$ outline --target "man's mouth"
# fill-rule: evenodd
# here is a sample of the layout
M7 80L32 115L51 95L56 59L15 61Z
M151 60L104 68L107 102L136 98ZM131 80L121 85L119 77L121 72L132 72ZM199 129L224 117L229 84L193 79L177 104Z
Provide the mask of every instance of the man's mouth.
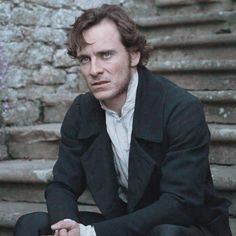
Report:
M92 86L97 86L109 83L109 81L99 81L92 83Z

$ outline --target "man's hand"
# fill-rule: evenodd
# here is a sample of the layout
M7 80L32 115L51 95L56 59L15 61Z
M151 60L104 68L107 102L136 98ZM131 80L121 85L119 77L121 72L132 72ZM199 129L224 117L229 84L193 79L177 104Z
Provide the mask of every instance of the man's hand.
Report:
M55 231L54 236L80 236L80 228L79 223L76 222L70 219L64 219L51 226L51 229Z

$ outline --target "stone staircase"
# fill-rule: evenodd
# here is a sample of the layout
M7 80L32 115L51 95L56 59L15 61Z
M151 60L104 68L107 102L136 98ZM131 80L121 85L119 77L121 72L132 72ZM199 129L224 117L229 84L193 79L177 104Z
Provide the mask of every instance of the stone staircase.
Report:
M191 92L203 102L206 115L212 137L210 151L210 162L214 183L219 195L226 197L232 202L230 209L230 223L234 236L236 236L236 58L236 1L204 0L154 0L152 4L156 11L155 15L150 16L146 10L141 11L143 18L133 12L134 17L140 29L147 37L153 49L152 58L147 66L155 73L165 76ZM78 94L72 93L68 95L43 96L41 100L43 109L42 124L36 124L29 126L19 126L7 127L0 129L0 159L4 159L0 163L0 236L10 236L15 222L20 215L28 212L46 210L43 191L47 183L51 178L51 169L57 157L57 147L60 136L60 125L66 111L73 99ZM85 192L79 200L79 207L97 211L89 193ZM144 1L137 0L137 5L142 6ZM130 7L132 12L132 3Z

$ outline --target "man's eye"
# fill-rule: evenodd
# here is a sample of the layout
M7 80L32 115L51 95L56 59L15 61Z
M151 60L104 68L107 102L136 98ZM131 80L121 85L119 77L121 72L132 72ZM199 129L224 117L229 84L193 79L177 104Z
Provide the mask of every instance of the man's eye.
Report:
M83 57L79 58L79 62L82 66L83 65L89 62L90 59L87 57Z
M103 60L104 59L108 59L111 58L112 54L112 53L108 51L109 52L104 52L102 55Z

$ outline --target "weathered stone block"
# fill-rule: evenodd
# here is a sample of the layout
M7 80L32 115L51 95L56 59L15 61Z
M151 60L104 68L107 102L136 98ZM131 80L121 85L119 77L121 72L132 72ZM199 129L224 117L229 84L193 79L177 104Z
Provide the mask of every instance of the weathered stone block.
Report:
M11 22L16 25L35 26L35 25L42 26L49 26L51 22L52 11L44 7L38 6L37 7L31 9L31 10L23 8L14 8L11 15Z
M57 94L65 94L69 92L72 93L78 93L79 91L79 82L78 75L76 74L67 74L66 79L66 83L63 85L57 88Z
M76 5L80 7L82 9L87 9L97 7L101 5L106 3L109 4L120 4L126 2L123 0L100 0L92 1L80 0L76 0L74 1Z
M70 28L73 23L74 23L76 18L81 14L81 11L68 10L64 9L60 9L52 15L52 27L55 28Z
M26 88L18 89L17 92L17 96L15 96L19 99L39 100L43 97L47 95L48 94L54 94L55 92L55 88L52 86L40 86L34 85L36 86L31 86Z
M211 122L226 123L231 124L235 124L236 122L236 108L234 104L230 105L226 104L222 105L223 104L207 104L204 106L204 110L206 115L206 120L211 123Z
M211 169L213 180L215 186L218 191L235 191L236 189L236 165L234 166L225 166L211 165Z
M1 2L0 7L0 25L4 25L8 23L10 19L11 15L11 13L13 5L11 2Z
M18 42L23 40L24 37L23 36L21 31L19 27L12 27L14 26L8 27L4 27L0 26L0 37L2 42L5 42L18 41Z
M44 97L43 101L44 103L44 122L49 123L62 122L66 112L70 106L73 100L78 94L69 94L69 96L67 92L67 94L62 94L54 96L50 96Z
M18 201L28 202L32 202L36 203L45 202L44 193L46 188L46 184L41 184L21 183L1 183L0 196L0 200L5 201L20 202ZM80 197L78 200L79 204L84 204L95 205L94 201L90 193L86 190Z
M44 195L44 191L47 185L43 184L33 184L35 185L24 183L19 183L21 184L13 183L1 183L0 196L0 200L2 201L21 202L35 202L33 203L41 202L45 202Z
M67 67L78 66L78 61L74 59L73 59L67 54L67 50L65 49L60 49L56 51L53 57L53 65L56 67Z
M9 152L12 158L19 159L56 159L58 155L58 142L54 141L43 142L43 141L31 141L27 142L18 142L20 143L9 142L8 146Z
M22 67L14 66L10 66L7 71L6 76L5 74L6 81L6 85L11 88L19 88L24 87L27 85L31 78L31 71L23 68Z
M25 60L21 63L27 68L31 68L31 69L42 64L51 62L54 51L53 47L48 46L37 43L35 43L33 47L29 48L27 52L22 56L24 59Z
M232 88L236 88L236 74L235 72L231 72L226 70L227 71L211 72L195 71L194 73L190 71L191 72L160 72L155 74L160 74L164 76L180 86L186 89L193 90L231 90Z
M34 41L41 41L47 43L53 43L60 46L64 45L67 41L67 37L68 39L66 32L60 29L54 29L47 27L41 27L35 29L32 36L33 36Z
M7 138L9 142L37 142L44 141L42 142L51 141L58 141L58 140L60 136L60 130L61 124L44 124L40 125L27 126L19 127L8 127L6 128Z
M30 3L35 3L40 4L46 7L54 8L55 9L63 7L70 7L70 8L74 6L74 0L49 0L51 1L45 0L25 0L25 2Z
M0 144L0 161L5 160L8 158L7 146L5 145Z
M58 154L58 141L60 136L59 132L60 124L55 124L53 125L44 125L34 126L16 127L8 128L6 129L7 133L8 139L9 154L14 158L42 159L56 159Z
M8 103L8 108L3 113L3 122L7 125L28 125L33 123L39 120L40 114L40 105L39 101L33 101L35 102L27 101L20 101L16 102L12 102Z
M44 66L42 66L40 70L33 73L33 80L36 84L47 85L52 85L61 84L65 83L66 79L66 73L64 70L58 69L54 69L53 67L46 65Z
M216 164L231 165L235 165L236 163L236 141L234 142L212 142L210 148L210 152L209 156L210 162Z
M30 44L31 43L27 42L23 41L25 42L16 42L4 43L4 45L3 54L6 61L7 62L16 65L16 64L20 65L24 65L25 51L26 50L29 48Z

